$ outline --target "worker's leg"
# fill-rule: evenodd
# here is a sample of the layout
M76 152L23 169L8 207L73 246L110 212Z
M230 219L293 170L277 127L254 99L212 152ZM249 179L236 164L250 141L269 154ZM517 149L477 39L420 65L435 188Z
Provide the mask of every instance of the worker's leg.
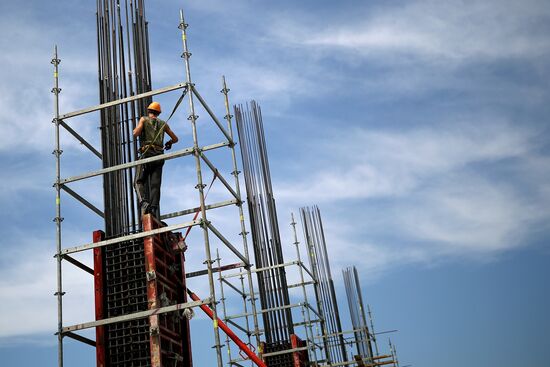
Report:
M134 183L134 187L137 194L138 199L138 203L141 209L141 213L144 214L148 209L150 202L148 192L148 178L150 175L150 169L149 165L146 164L142 165L138 165L136 171Z
M148 212L154 214L158 216L159 205L160 199L160 194L162 178L162 172L164 161L154 162L152 165L150 175L151 194L150 197L151 201L150 202L151 206Z

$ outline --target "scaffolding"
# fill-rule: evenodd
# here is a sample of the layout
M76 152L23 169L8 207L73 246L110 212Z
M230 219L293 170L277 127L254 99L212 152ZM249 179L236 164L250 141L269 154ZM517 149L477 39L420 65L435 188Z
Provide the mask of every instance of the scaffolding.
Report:
M293 312L293 328L296 332L301 331L306 339L295 339L288 348L270 352L260 351L260 356L266 360L271 357L290 355L293 364L287 364L289 359L273 360L267 366L356 366L371 367L389 365L397 366L397 360L393 345L388 354L379 354L376 342L376 334L373 330L372 316L369 307L370 329L365 322L357 324L352 321L353 329L334 331L326 326L329 322L336 324L336 320L328 320L325 310L335 306L329 289L329 284L320 278L327 276L328 270L317 265L318 258L324 262L326 254L322 255L324 242L315 242L309 237L310 243L305 245L305 249L313 263L308 266L302 261L301 250L294 215L291 213L291 228L296 259L281 264L251 269L251 273L267 273L275 269L285 268L288 274L298 274L298 281L287 285L288 290L297 289L295 293L290 292L290 304L257 311L261 315L278 310L287 310ZM253 312L247 312L247 303L257 297L258 293L248 292L242 280L248 273L242 268L235 272L219 274L218 280L221 293L222 312L221 319L248 335L253 335L252 331L235 322L248 316L252 316ZM244 313L228 314L226 307L226 299L227 291L232 291L242 297ZM361 309L363 303L358 281L353 285L349 285L347 275L343 278L350 292L355 292L355 297L349 300L349 307ZM241 355L237 357L232 355L228 338L226 344L229 358L228 365L239 366L248 359ZM319 230L322 226L319 209L315 206L316 216L314 220ZM306 207L301 209L306 221L313 220ZM304 238L308 239L307 234L311 234L310 224L304 224ZM238 284L231 283L231 279L237 279ZM371 343L376 346L375 351L371 350ZM354 268L351 274L356 275L358 271ZM342 358L342 353L353 358ZM261 329L255 332L262 334L265 330ZM315 292L315 288L320 288L323 282L322 288ZM317 267L316 271L312 270L312 266ZM381 334L395 331L383 331ZM333 360L337 356L340 360ZM334 314L328 317L335 318ZM316 236L322 232L316 232Z
M59 82L59 69L60 61L56 45L52 62L54 69L54 109L55 143L56 177L54 185L56 193L56 214L55 218L56 230L57 296L58 322L57 332L58 344L58 365L63 367L63 338L68 337L95 346L96 342L79 334L82 330L147 318L151 319L159 315L206 305L212 310L213 329L217 359L217 365L221 367L223 363L218 323L217 299L216 294L211 246L211 241L213 237L226 246L240 261L238 267L245 269L248 289L254 289L249 269L250 264L246 242L246 228L242 207L235 147L226 81L222 80L222 91L225 107L226 126L222 124L199 92L191 77L190 56L187 39L187 27L181 10L179 28L181 33L185 71L185 80L178 84L125 97L68 113L61 114L59 108L60 93ZM93 275L94 270L71 256L77 253L150 238L180 230L188 229L198 227L202 229L206 269L201 274L207 275L209 286L209 295L203 299L164 306L134 313L71 325L63 325L63 281L62 273L64 260ZM63 247L62 240L61 191L65 192L98 215L104 217L104 213L68 186L72 183L117 172L125 172L129 174L138 165L175 159L185 157L194 157L199 206L161 215L160 220L166 220L200 212L200 217L191 220L132 233L121 234L112 231L112 237L70 247ZM101 169L65 178L61 176L61 163L62 149L60 141L60 129L64 128L95 155L102 155L97 149L69 125L69 120L97 111L103 112L118 106L124 107L137 102L142 103L153 96L179 90L188 101L189 111L188 119L192 130L193 145L187 148L149 158L118 164L105 166ZM209 211L227 206L236 206L242 231L243 244L237 246L225 237L208 215ZM196 110L197 106L205 110L220 133L222 141L215 144L200 146ZM211 171L228 195L229 199L209 204L205 200L204 168ZM232 159L232 174L235 178L233 187L223 174L208 157L208 152L223 149L229 149ZM136 119L129 118L131 123L136 124ZM251 300L253 311L255 302Z
M56 176L54 186L56 194L56 225L57 312L58 366L63 367L65 336L98 348L104 327L141 320L149 321L141 324L154 339L160 316L173 314L190 318L193 309L199 307L211 318L217 367L224 365L223 347L227 348L227 366L239 366L248 361L268 367L343 366L352 365L373 367L398 363L394 346L390 347L391 355L379 355L378 350L365 352L364 345L374 339L374 331L369 332L363 313L361 323L353 323L353 330L343 331L326 246L319 209L302 208L300 212L309 266L304 263L293 212L290 223L296 260L283 261L276 213L268 168L261 166L264 189L246 184L252 231L270 227L259 246L259 237L252 235L256 264L251 264L245 214L239 176L239 168L228 87L224 76L221 81L221 90L224 107L224 125L200 93L192 80L187 32L188 26L180 9L178 28L181 33L185 77L183 81L171 86L151 90L149 67L142 70L147 77L138 93L117 93L109 101L101 100L100 104L63 114L60 110L59 58L56 45L52 62L54 70L54 111ZM96 320L69 325L63 323L63 266L65 261L94 276L95 271L72 255L93 250L95 261L99 250L116 249L129 244L154 248L156 240L167 237L175 252L182 255L183 284L177 284L176 290L184 288L190 299L183 294L161 302L159 293L148 299L149 308L109 317L96 311ZM95 232L93 242L64 247L62 241L61 191L103 219L120 209L115 201L101 210L69 185L99 177L104 177L104 188L114 181L125 182L123 191L131 195L132 170L142 164L186 158L194 160L198 206L157 215L158 221L151 214L134 221L138 211L132 200L121 207L125 219L105 233ZM192 133L192 146L156 156L137 160L133 152L121 160L113 160L99 169L68 177L61 177L61 155L60 130L64 129L100 160L108 142L103 139L101 152L75 130L68 121L96 112L104 116L110 114L125 124L124 133L129 134L139 118L138 114L154 96L174 92L181 93L172 114L184 99L188 102L188 119ZM267 158L260 108L252 102L252 111L245 111L242 106L234 106L235 116L261 120L254 130L248 130L242 123L238 132L241 148L260 161ZM185 239L193 227L201 228L205 269L184 273L183 254L187 246ZM217 209L236 207L233 219L240 229L238 244L222 231L211 213ZM207 113L209 126L213 126L220 141L207 145L200 145L197 111L199 107ZM211 203L207 202L208 191L203 170L210 171L216 181L226 197ZM185 280L205 276L208 280L208 294L203 298L186 288ZM233 183L208 155L224 151L230 167ZM146 267L142 282L158 285L156 267ZM252 192L269 200L257 206L265 218L259 222L260 214L253 214ZM243 313L230 313L228 300L234 296L242 300ZM255 163L242 156L245 175L258 174ZM150 349L151 367L161 366L160 350ZM245 135L258 135L265 146L251 146ZM361 298L356 270L357 285L349 287L356 295L350 303ZM83 336L81 331L96 329L96 340ZM214 251L213 241L220 244L227 255L222 259L219 248ZM292 284L287 282L287 272L295 275L298 280ZM126 149L137 145L126 137ZM239 347L238 357L231 349L233 342ZM189 220L166 223L193 214ZM141 42L148 43L144 26ZM119 115L113 112L117 108L129 112ZM226 338L222 345L220 328L225 332ZM175 231L186 231L185 237ZM103 195L112 195L108 188ZM142 59L144 66L150 60ZM143 6L142 0L135 5Z

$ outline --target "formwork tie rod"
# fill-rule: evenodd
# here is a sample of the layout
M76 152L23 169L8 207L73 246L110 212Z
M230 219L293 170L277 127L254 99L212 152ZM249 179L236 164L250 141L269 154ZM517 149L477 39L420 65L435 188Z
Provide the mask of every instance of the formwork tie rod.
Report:
M225 332L228 337L232 339L239 348L241 350L247 355L249 359L253 361L257 366L262 367L267 367L264 361L261 360L232 330L222 321L218 319L216 324ZM213 318L213 312L211 308L204 304L199 306L212 320ZM200 298L194 293L191 290L187 289L187 293L188 293L192 300L200 300Z

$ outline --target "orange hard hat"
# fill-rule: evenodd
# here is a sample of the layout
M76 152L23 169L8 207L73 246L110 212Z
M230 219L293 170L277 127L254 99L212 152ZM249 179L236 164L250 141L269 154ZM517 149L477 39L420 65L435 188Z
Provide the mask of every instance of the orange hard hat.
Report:
M146 109L151 110L158 112L160 115L161 111L161 107L159 103L157 102L152 102L148 107L148 108Z

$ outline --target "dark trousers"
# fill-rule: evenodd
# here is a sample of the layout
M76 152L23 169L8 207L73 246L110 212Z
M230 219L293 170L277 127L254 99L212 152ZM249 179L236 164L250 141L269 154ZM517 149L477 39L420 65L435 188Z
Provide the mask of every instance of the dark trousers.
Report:
M164 160L161 161L153 162L137 166L135 179L134 181L134 185L142 212L151 213L158 217L159 213L160 193ZM147 156L142 158L148 158L159 154L147 154Z

